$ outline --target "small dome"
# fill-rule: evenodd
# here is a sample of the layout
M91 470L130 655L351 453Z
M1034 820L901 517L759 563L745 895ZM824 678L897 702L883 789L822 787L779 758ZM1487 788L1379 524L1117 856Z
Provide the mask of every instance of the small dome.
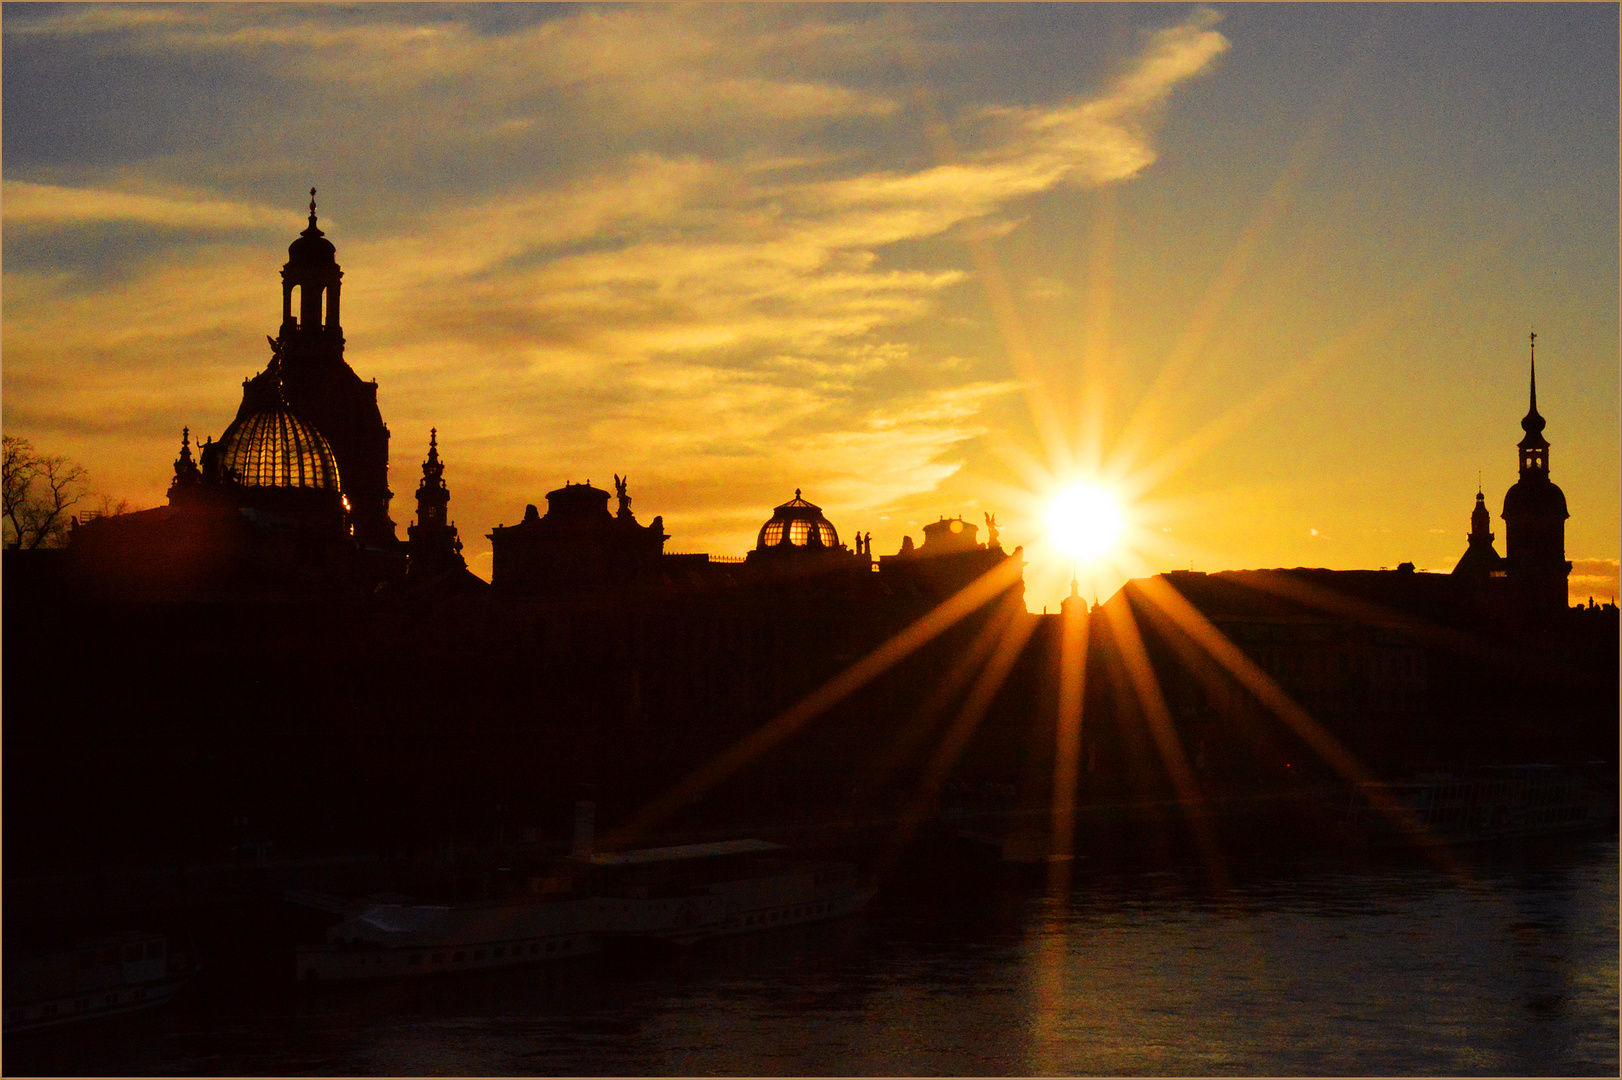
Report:
M290 245L288 251L290 263L315 266L327 266L336 264L335 247L315 224L315 215L311 214L309 227Z
M328 442L315 428L298 417L283 403L236 421L222 436L220 446L220 468L224 478L246 487L304 488L337 492L340 488L339 472L335 456Z
M804 500L797 488L795 498L775 508L774 514L761 528L757 542L757 550L764 550L781 546L837 548L839 544L836 530L823 516L820 508Z
M318 267L335 266L335 246L325 238L317 223L315 195L316 189L311 187L308 226L289 247L289 261L293 264Z

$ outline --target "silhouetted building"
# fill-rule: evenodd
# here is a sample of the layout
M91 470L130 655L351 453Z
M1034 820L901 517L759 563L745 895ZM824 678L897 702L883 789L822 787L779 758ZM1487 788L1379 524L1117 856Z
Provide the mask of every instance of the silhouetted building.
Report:
M345 341L340 321L341 270L335 258L335 248L318 227L313 188L307 229L289 246L289 258L282 270L282 321L274 346L279 372L270 369L244 382L243 398L236 420L221 439L223 445L248 418L276 406L280 397L327 441L335 457L356 540L366 546L391 552L399 545L389 513L390 492L387 478L389 433L377 405L377 381L363 382L344 359Z
M915 547L906 536L897 554L879 557L880 575L895 588L909 588L932 603L939 603L1012 559L1023 568L1023 548L1018 546L1011 555L1002 549L994 517L987 514L988 540L984 545L977 542L978 526L959 517L950 519L944 517L923 527L924 543ZM1021 568L1020 580L1009 591L1023 606L1024 586Z
M465 569L461 540L453 523L448 521L449 491L443 478L444 466L439 458L437 444L437 429L431 429L429 450L422 466L423 477L417 491L417 523L408 527L408 576L417 577L450 569Z
M626 480L616 477L619 511L612 515L607 508L610 494L587 483L566 485L547 494L548 512L542 516L533 504L527 506L522 520L514 526L495 525L488 537L492 544L492 586L503 595L579 596L622 592L646 584L656 572L666 538L661 515L643 527L631 512Z
M1494 535L1490 530L1490 514L1485 505L1483 493L1478 489L1471 517L1471 530L1467 538L1468 548L1453 570L1453 574L1475 579L1502 578L1506 576L1503 560L1493 545Z
M1563 491L1550 481L1549 444L1543 434L1545 423L1537 408L1534 354L1531 371L1529 411L1520 423L1525 433L1519 444L1519 480L1506 492L1502 514L1506 533L1506 569L1520 601L1532 612L1545 613L1564 611L1568 605L1568 576L1571 566L1564 553L1564 522L1569 516Z
M317 227L313 188L308 228L291 244L282 275L282 322L265 369L245 382L237 415L217 441L206 439L194 460L189 427L184 429L165 508L85 521L74 533L72 545L80 586L125 595L251 594L350 591L367 592L404 574L407 545L400 544L388 515L388 433L377 406L377 383L361 381L345 360L339 301L342 274L332 244ZM449 565L460 557L454 530L443 523L447 495L437 476L425 495L429 516L417 548L419 562Z

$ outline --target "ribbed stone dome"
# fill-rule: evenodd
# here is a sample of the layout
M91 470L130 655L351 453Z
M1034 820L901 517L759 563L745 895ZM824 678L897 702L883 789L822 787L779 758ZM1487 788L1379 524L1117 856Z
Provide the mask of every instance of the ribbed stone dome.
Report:
M246 487L301 488L339 492L340 480L336 458L328 442L315 428L298 417L284 403L252 414L232 424L222 437L220 449L220 472L228 480Z
M772 548L785 544L795 547L819 546L831 549L840 546L837 533L832 524L823 517L820 508L803 499L797 489L795 498L775 508L773 516L762 526L757 541L757 551Z

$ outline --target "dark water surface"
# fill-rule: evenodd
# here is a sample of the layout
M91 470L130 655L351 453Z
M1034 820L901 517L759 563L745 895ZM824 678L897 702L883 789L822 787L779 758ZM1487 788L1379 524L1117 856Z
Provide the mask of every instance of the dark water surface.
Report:
M1380 860L1294 859L1232 867L1232 887L1215 893L1198 871L1078 875L1067 904L1046 899L1042 880L981 872L892 886L860 917L656 954L607 955L525 970L317 993L194 984L163 1013L107 1026L7 1041L6 1073L167 1074L938 1075L983 1074L1618 1075L1618 844L1608 838L1463 852L1467 874L1448 873L1415 856Z

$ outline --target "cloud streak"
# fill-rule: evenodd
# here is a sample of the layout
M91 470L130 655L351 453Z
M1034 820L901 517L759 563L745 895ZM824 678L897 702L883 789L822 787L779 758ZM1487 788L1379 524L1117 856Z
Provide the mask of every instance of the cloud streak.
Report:
M505 28L397 9L352 13L322 8L73 8L7 28L8 35L76 42L103 55L276 70L275 92L238 108L224 146L189 145L129 166L68 168L4 181L8 248L115 223L161 230L127 246L128 274L112 282L74 282L49 269L6 270L7 420L90 458L123 446L122 481L149 502L161 491L182 411L195 430L223 427L235 410L235 382L263 366L263 336L277 315L279 252L301 223L281 202L285 176L327 172L334 146L364 146L364 158L343 163L352 182L323 187L322 220L346 269L344 314L352 366L381 385L398 493L413 489L416 431L436 424L469 540L566 479L618 471L640 477L639 510L683 525L677 546L735 552L752 541L753 522L799 485L848 517L919 500L961 466L963 445L984 433L983 408L1011 388L999 357L901 341L903 332L973 303L972 281L952 231L986 222L1033 195L1130 179L1154 162L1153 126L1174 89L1208 70L1228 46L1207 9L1150 35L1113 81L1046 106L975 106L958 118L967 149L956 163L896 163L890 146L911 121L879 22L817 9L593 8ZM100 437L85 430L84 414L110 416ZM143 442L128 435L145 418L154 426ZM403 526L411 508L397 497L394 516Z

